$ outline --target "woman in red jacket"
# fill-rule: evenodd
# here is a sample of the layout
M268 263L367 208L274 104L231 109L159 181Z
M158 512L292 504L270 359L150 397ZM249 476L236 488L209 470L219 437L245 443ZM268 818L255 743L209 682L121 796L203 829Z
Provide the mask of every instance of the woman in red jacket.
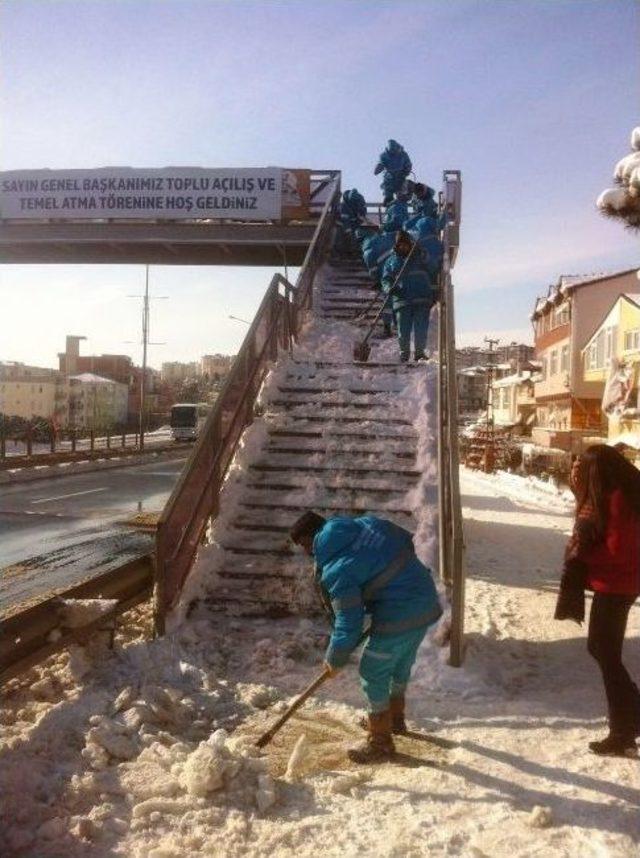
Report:
M622 650L629 610L640 593L640 472L615 449L604 445L595 445L588 448L574 463L571 477L572 489L576 497L576 518L573 533L567 548L559 597L555 615L557 619L571 618L581 622L584 618L584 589L594 591L588 631L588 651L597 661L602 673L608 705L610 731L606 739L589 743L592 752L603 755L635 755L636 749L635 738L640 735L640 692L622 662Z

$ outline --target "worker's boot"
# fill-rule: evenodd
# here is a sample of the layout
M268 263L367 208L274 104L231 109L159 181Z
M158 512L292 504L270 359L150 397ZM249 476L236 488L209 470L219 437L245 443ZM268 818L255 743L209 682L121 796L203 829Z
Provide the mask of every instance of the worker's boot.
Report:
M387 761L394 755L395 749L391 732L391 713L389 709L379 713L368 713L368 735L366 740L348 750L348 756L354 762L363 764Z
M405 719L405 699L404 695L390 697L391 730L393 734L399 735L403 735L407 734L408 730Z

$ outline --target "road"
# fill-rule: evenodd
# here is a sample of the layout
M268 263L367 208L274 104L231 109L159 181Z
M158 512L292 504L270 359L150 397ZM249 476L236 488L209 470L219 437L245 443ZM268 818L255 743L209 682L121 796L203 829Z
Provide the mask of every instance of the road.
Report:
M104 470L9 486L0 486L0 615L18 604L40 598L84 580L148 551L152 544L152 536L134 530L124 522L137 512L152 512L161 510L185 462L184 457L123 468Z

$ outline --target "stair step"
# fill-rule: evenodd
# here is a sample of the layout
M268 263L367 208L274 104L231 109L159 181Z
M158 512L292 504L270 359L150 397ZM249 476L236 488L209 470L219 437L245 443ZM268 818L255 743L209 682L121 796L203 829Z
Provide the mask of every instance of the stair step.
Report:
M292 549L286 547L282 548L264 548L257 546L236 545L230 544L225 544L220 546L224 551L234 555L243 556L251 556L264 561L272 560L280 564L278 568L282 570L282 566L280 562L282 558L290 558L294 556ZM238 571L241 571L241 567L238 567Z
M289 409L294 407L315 406L320 406L333 409L343 408L347 409L351 408L356 409L374 409L378 407L383 415L392 403L388 401L382 401L366 403L355 401L338 401L324 400L312 401L305 399L299 401L294 399L272 399L269 403L270 406L280 407L285 409Z
M231 597L225 597L217 593L205 598L204 601L210 611L215 612L219 611L232 616L241 616L249 618L284 619L296 615L301 615L298 609L294 612L289 604L272 600L268 603ZM318 607L313 610L308 611L308 615L318 615L322 610Z
M334 456L365 457L375 456L379 458L396 459L408 459L415 460L415 451L411 451L387 449L337 448L334 450L328 450L326 446L322 447L281 447L269 445L263 451L268 454L274 454L300 456L304 456L308 457L320 454Z
M277 389L282 393L289 394L306 394L317 395L329 393L348 393L356 396L369 395L391 394L400 392L402 389L402 385L396 385L391 388L359 388L329 387L325 386L319 387L303 386L299 385L278 385Z
M336 429L325 429L321 427L310 427L306 429L295 429L286 427L268 430L269 436L281 438L306 438L310 439L323 438L338 438L347 440L370 440L374 441L415 439L416 435L415 431L410 432L399 430L395 432L358 432L340 431Z
M388 475L388 470L371 468L366 466L361 468L327 465L312 465L297 463L268 463L264 462L249 465L249 470L268 473L284 471L296 471L306 473L320 473L333 472L345 474L381 474ZM399 475L413 476L417 477L421 475L420 471L413 469L400 467L396 464L394 474L394 480Z
M309 506L316 512L349 515L358 515L366 513L389 517L402 517L413 518L413 511L403 508L381 508L364 505L360 506L330 505L325 504L321 505L313 504ZM239 506L252 510L289 511L302 514L303 504L266 503L247 501L241 501Z
M392 487L388 486L374 485L366 483L351 484L348 488L343 485L333 485L324 481L321 489L328 494L343 493L358 493L364 495L371 494L390 495L395 494L404 495L416 485L414 480L402 486L394 479L396 486ZM279 491L293 493L300 490L300 483L286 483L283 478L276 481L268 481L266 477L263 482L249 482L244 485L255 491L275 492Z
M366 417L364 415L352 416L347 415L343 416L336 416L320 415L316 413L310 414L299 414L287 414L287 421L307 421L313 423L323 422L332 423L364 423L362 422L376 423L384 425L391 425L414 426L411 422L403 418L390 418L386 416ZM269 412L267 416L273 417L275 413Z
M379 368L389 372L404 372L414 370L425 369L425 364L402 364L399 362L391 362L371 361L364 363L355 361L351 362L319 361L305 361L293 359L292 364L305 365L321 369L335 367L340 367L346 370L351 369L355 366L363 368Z

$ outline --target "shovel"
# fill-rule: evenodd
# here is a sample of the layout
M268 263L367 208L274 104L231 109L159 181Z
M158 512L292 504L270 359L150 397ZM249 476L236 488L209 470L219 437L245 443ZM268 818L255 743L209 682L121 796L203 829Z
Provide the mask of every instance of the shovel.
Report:
M326 666L323 670L313 681L290 705L280 718L263 734L257 739L255 743L258 748L262 748L269 743L280 729L314 692L318 688L331 676L331 669ZM368 628L360 636L356 648L371 634Z
M396 277L394 282L365 336L362 340L354 345L353 352L353 359L357 362L367 362L371 352L371 347L368 342L383 312L393 295L409 261L418 245L418 241L415 241L406 257L401 269Z
M315 691L319 687L331 676L331 669L325 668L313 681L293 702L276 722L263 734L258 738L255 744L258 748L262 748L270 742L276 734L289 719Z

